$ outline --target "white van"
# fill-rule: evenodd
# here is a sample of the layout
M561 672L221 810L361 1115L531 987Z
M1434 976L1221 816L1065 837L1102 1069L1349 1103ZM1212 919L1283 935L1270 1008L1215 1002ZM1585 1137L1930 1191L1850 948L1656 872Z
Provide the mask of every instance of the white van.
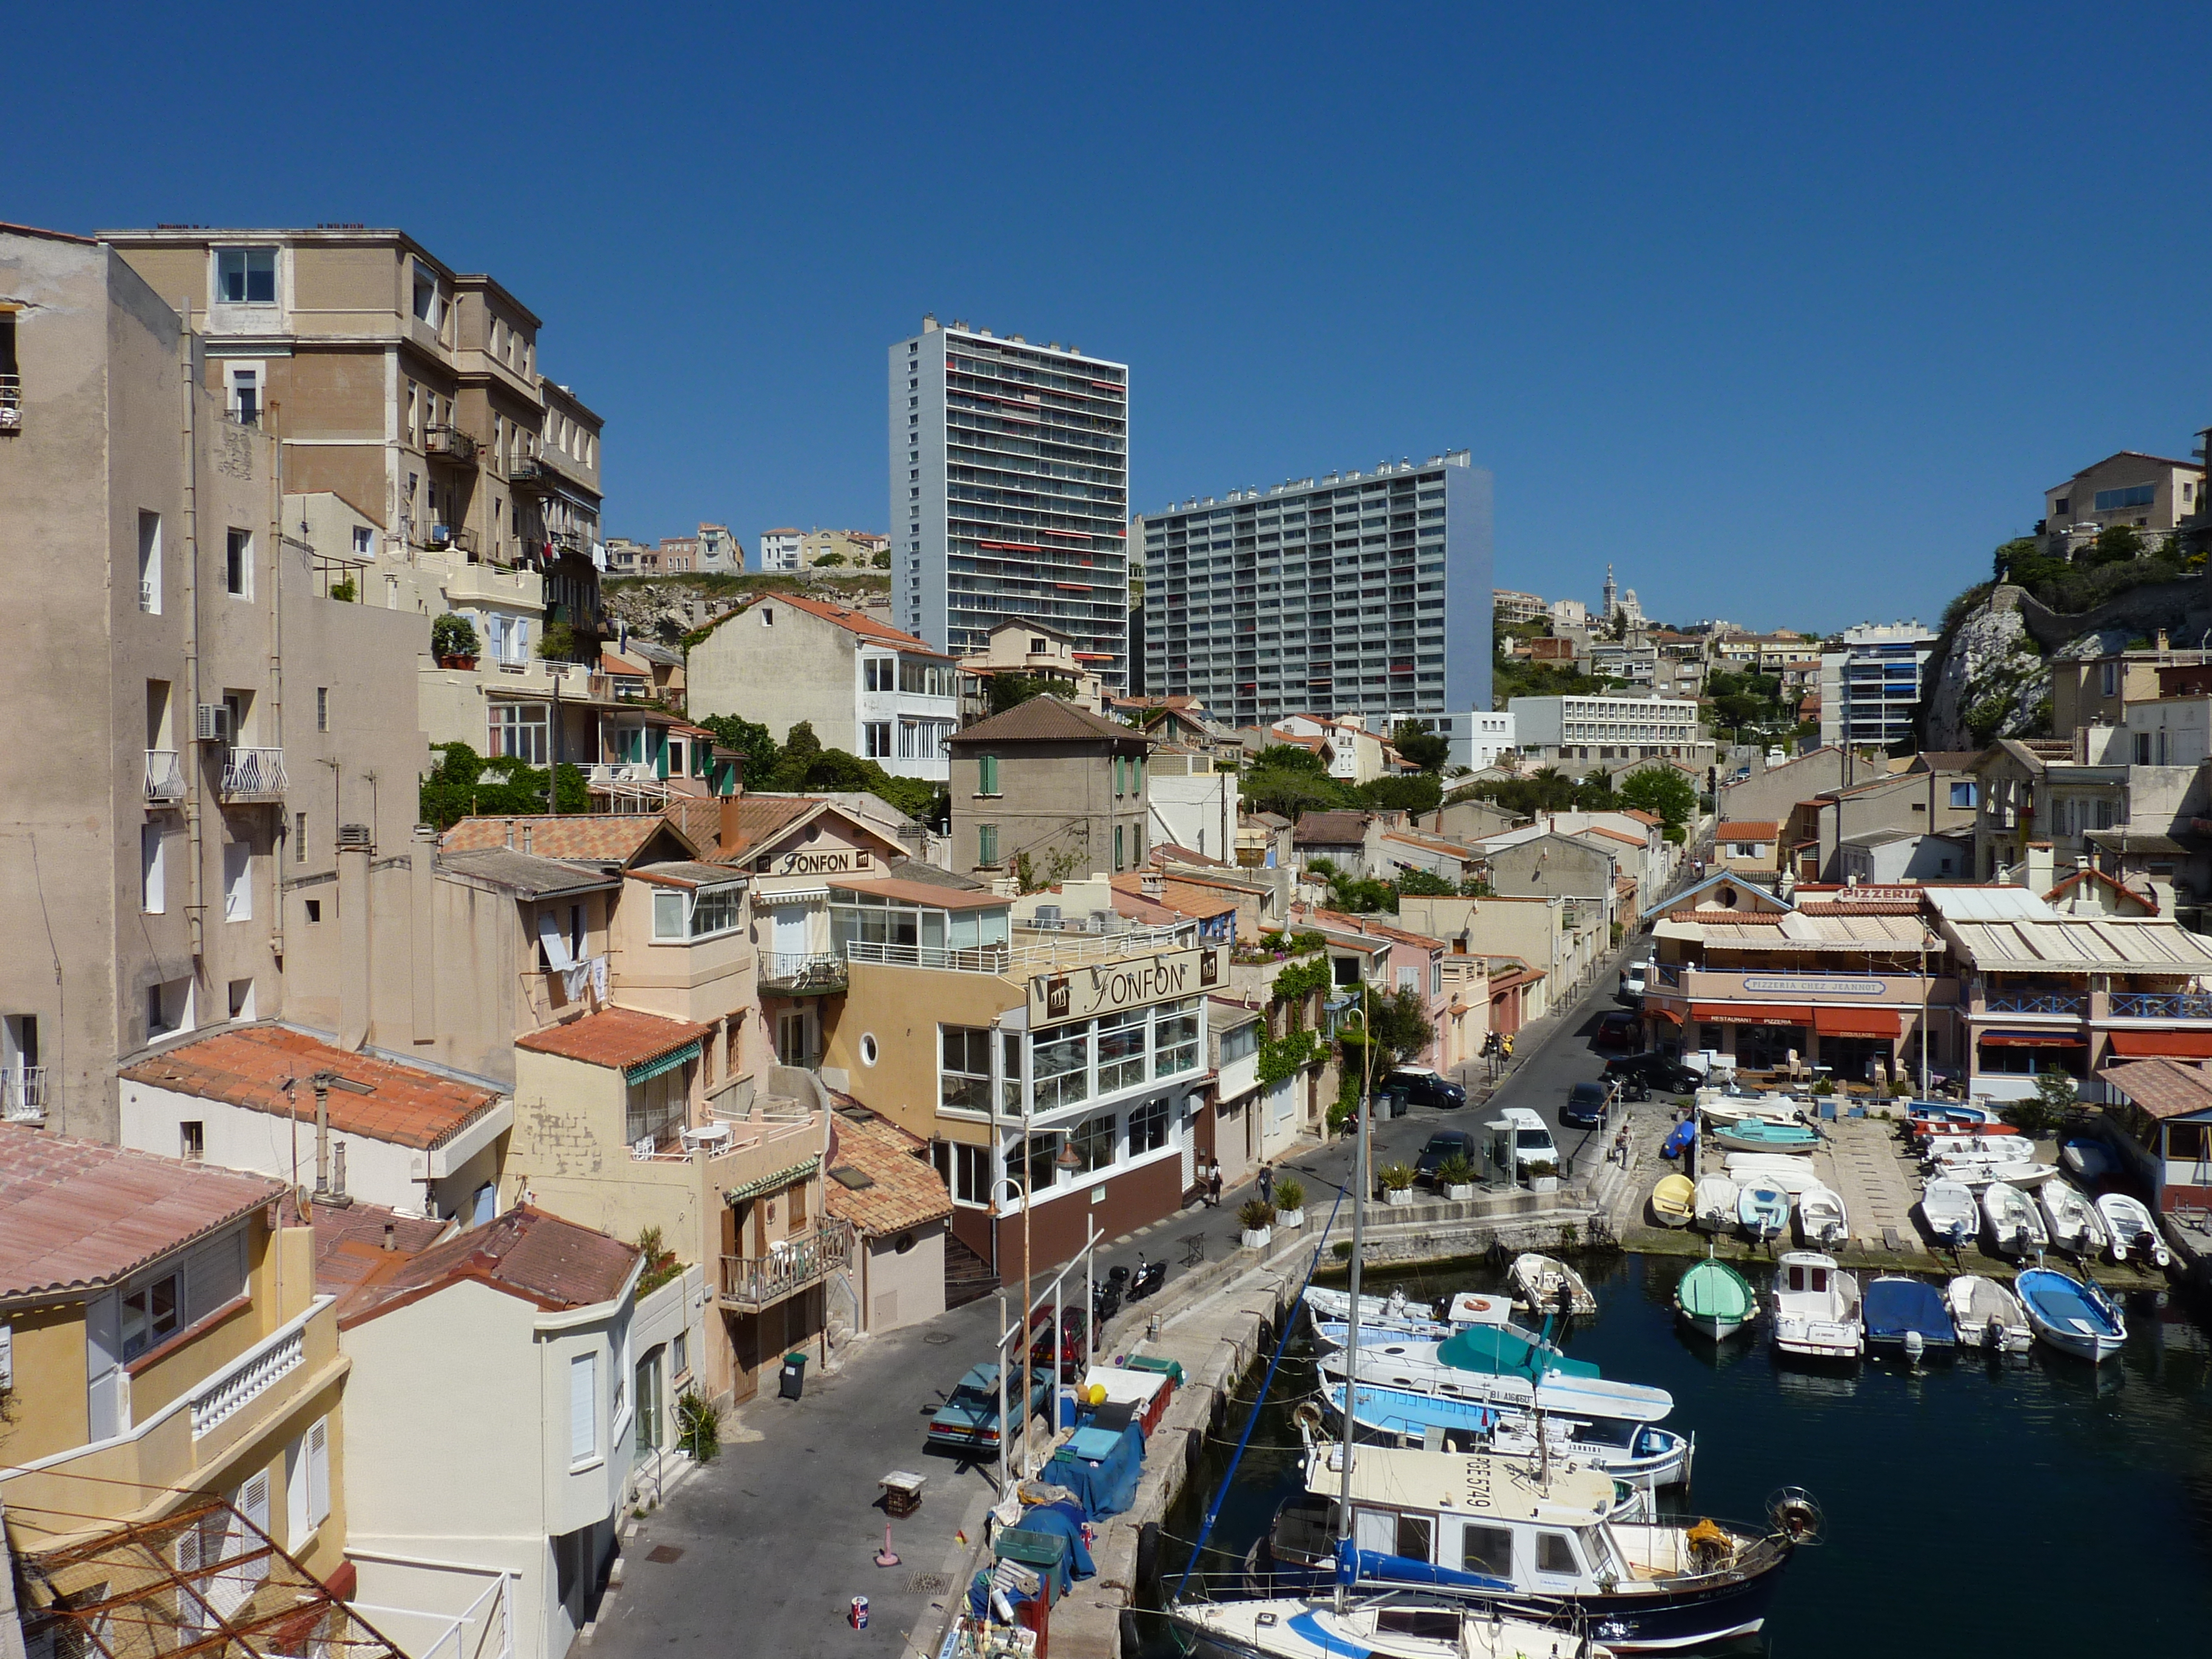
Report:
M1550 1164L1557 1173L1564 1165L1547 1126L1537 1114L1525 1108L1507 1108L1500 1119L1511 1136L1516 1179L1527 1176L1530 1165L1541 1163Z

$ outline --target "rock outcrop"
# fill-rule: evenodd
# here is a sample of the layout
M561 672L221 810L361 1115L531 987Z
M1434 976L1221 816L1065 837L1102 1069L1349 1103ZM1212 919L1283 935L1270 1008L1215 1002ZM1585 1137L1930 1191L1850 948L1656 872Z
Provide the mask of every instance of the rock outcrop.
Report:
M2021 613L2022 591L2008 585L1998 585L1966 615L1950 635L1928 690L1923 747L1936 750L1979 750L1996 738L2033 736L2048 731L2051 674L2044 655Z

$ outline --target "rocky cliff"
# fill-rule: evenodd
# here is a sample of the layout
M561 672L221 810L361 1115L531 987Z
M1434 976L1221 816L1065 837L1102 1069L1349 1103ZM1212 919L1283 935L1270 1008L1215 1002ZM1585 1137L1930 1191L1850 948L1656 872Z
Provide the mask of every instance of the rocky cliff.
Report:
M1948 636L1928 685L1922 746L1935 750L1978 750L1996 738L2037 735L2048 730L2051 677L2043 650L2030 632L2021 610L2021 589L1999 584L1966 613Z

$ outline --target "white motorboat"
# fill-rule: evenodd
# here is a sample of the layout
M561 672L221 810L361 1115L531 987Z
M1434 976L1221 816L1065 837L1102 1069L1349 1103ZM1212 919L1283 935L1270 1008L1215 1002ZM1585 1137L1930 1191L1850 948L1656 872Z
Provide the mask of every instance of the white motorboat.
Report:
M1802 1123L1809 1109L1805 1103L1789 1097L1715 1094L1709 1099L1702 1090L1696 1103L1697 1109L1712 1126L1732 1125L1752 1118L1778 1124Z
M1932 1237L1939 1243L1954 1249L1962 1248L1979 1233L1982 1217L1972 1188L1963 1182L1946 1178L1935 1178L1925 1182L1920 1206Z
M1820 1358L1856 1358L1864 1352L1865 1335L1860 1289L1855 1275L1839 1269L1832 1256L1811 1252L1786 1252L1779 1258L1770 1302L1774 1319L1774 1344L1781 1352Z
M2105 1249L2108 1233L2095 1205L2069 1181L2052 1178L2036 1189L2036 1198L2044 1216L2051 1245L2078 1256L2093 1255Z
M1380 1326L1407 1319L1434 1319L1432 1304L1410 1302L1402 1287L1395 1287L1386 1297L1364 1295L1358 1298L1361 1322ZM1323 1286L1310 1285L1304 1292L1303 1299L1316 1316L1340 1322L1349 1320L1352 1299L1347 1291Z
M1755 1182L1777 1187L1793 1197L1823 1183L1807 1159L1793 1156L1740 1152L1731 1154L1726 1160L1726 1172L1740 1186Z
M1540 1316L1558 1312L1564 1304L1570 1314L1578 1317L1594 1316L1597 1311L1596 1301L1581 1276L1570 1267L1553 1257L1527 1252L1516 1258L1508 1273L1521 1303Z
M1981 1205L1988 1224L1990 1243L1999 1254L2014 1257L2039 1255L2050 1241L2034 1200L2022 1189L2002 1182L1993 1182L1982 1192Z
M2015 1291L2035 1335L2058 1350L2097 1363L2120 1352L2124 1344L2127 1332L2123 1315L2103 1288L2085 1275L2080 1281L2054 1269L2038 1267L2023 1270L2015 1283Z
M1169 1612L1181 1645L1197 1654L1237 1659L1342 1659L1342 1656L1371 1655L1379 1659L1521 1659L1543 1655L1609 1659L1614 1650L1595 1643L1583 1644L1569 1621L1503 1617L1479 1602L1444 1607L1393 1598L1354 1600L1340 1611L1328 1598L1277 1597L1216 1601L1178 1601Z
M2107 1231L2106 1252L2115 1263L2124 1261L2132 1255L2162 1270L2169 1265L2172 1258L2151 1212L2142 1202L2126 1194L2113 1193L2101 1195L2094 1202Z
M1976 1136L1953 1138L1933 1146L1924 1161L1925 1167L1938 1173L1946 1166L1970 1164L1984 1164L1999 1166L2036 1161L2033 1140L2023 1136L1995 1137Z
M2025 1352L2032 1345L2033 1334L2020 1302L2008 1288L1991 1279L1978 1275L1963 1275L1950 1279L1946 1296L1960 1346L2008 1353Z
M1739 1188L1736 1182L1725 1174L1708 1174L1698 1178L1695 1184L1693 1204L1694 1224L1699 1230L1715 1233L1731 1232L1736 1224Z
M1798 1195L1796 1206L1800 1234L1808 1248L1826 1249L1839 1244L1849 1236L1844 1200L1831 1188L1816 1184Z
M2065 1142L2061 1150L2061 1159L2069 1170L2085 1182L2091 1182L2118 1173L2118 1166L2111 1150L2100 1139L2077 1137Z

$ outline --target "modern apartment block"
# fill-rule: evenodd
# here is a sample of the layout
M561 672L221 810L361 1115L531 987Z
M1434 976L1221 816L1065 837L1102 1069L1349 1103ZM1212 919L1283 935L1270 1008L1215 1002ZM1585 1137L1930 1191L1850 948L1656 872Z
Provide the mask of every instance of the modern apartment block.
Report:
M1115 694L1128 687L1127 366L1086 356L1073 345L1031 345L1021 337L924 318L921 332L889 349L890 491L894 622L955 657L985 649L993 626L1015 617L1047 622L1074 636L1079 654Z
M1824 651L1820 656L1820 740L1823 745L1886 747L1911 738L1913 714L1920 700L1925 668L1941 635L1915 621L1885 624L1863 623L1844 630L1840 651Z
M1490 475L1463 450L1406 462L1197 500L1132 523L1142 550L1145 595L1143 684L1148 696L1194 696L1234 726L1267 725L1290 714L1431 718L1441 733L1457 743L1474 712L1490 710L1492 610Z
M1671 759L1694 765L1710 763L1711 744L1700 742L1696 702L1603 694L1593 696L1550 696L1511 698L1509 708L1522 753L1550 762L1627 759Z

